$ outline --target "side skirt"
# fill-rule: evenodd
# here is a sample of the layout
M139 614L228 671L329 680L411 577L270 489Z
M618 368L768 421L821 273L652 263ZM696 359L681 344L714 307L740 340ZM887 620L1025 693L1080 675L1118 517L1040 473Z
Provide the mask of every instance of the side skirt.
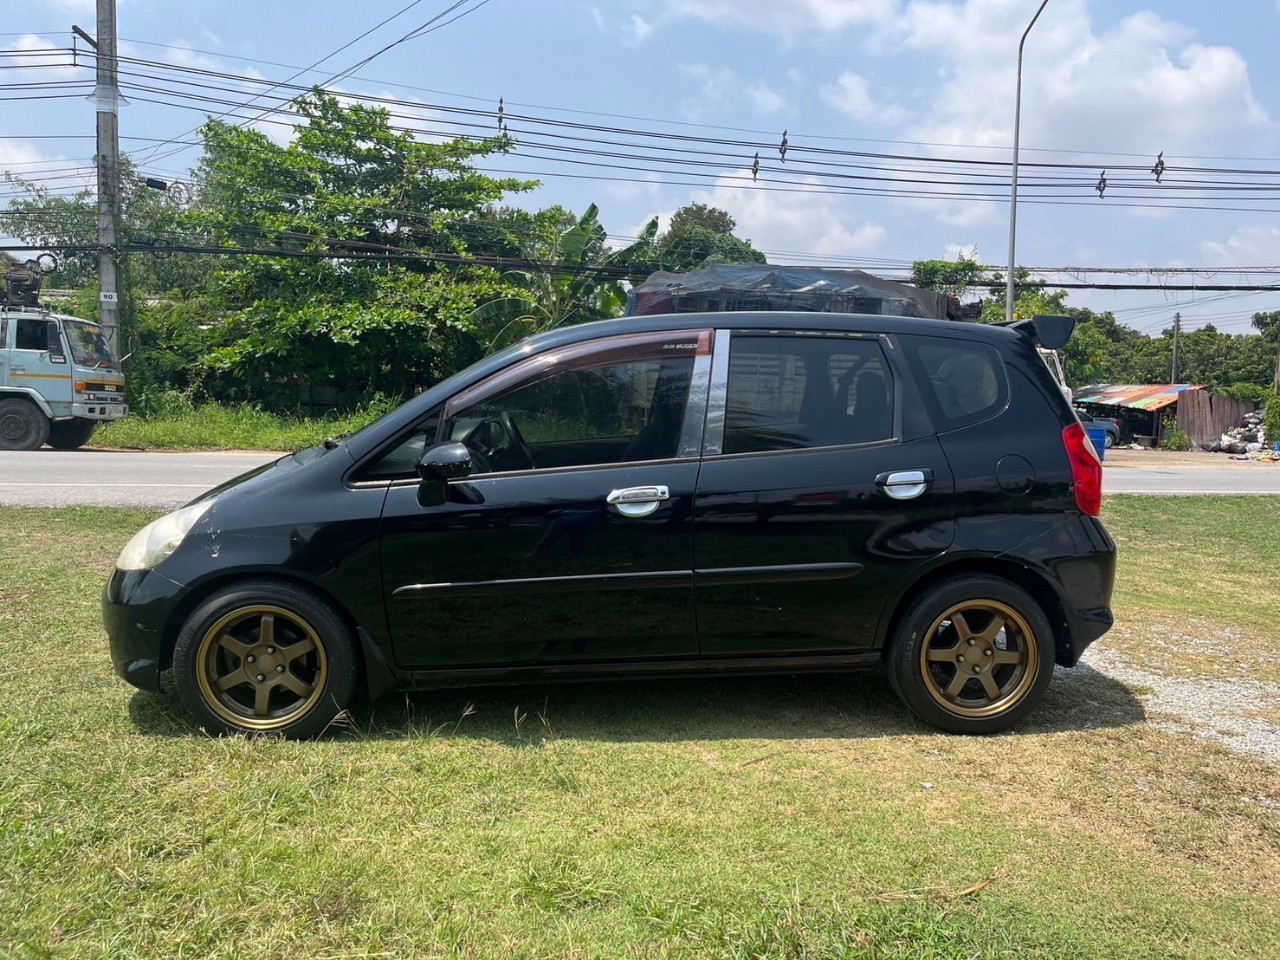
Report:
M507 685L531 682L563 682L676 677L821 673L872 669L882 663L882 651L876 650L856 654L789 657L728 658L721 659L509 666L397 671L396 686L401 689L424 689L455 686Z

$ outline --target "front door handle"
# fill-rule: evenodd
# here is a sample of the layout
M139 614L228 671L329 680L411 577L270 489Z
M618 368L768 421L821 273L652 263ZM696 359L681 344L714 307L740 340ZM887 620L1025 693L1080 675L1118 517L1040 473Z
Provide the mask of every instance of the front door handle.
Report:
M607 498L607 503L623 516L630 518L642 518L653 514L658 508L661 502L669 499L669 488L664 485L651 485L617 489L610 492Z
M921 469L880 473L874 482L891 498L901 500L913 499L923 494L934 479L933 470L925 468Z

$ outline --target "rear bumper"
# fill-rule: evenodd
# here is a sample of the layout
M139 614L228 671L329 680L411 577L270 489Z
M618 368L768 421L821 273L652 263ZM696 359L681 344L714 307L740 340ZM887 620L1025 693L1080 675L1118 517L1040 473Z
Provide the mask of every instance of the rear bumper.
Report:
M140 690L159 691L159 675L172 653L167 647L166 631L173 612L189 592L186 588L152 571L121 571L117 569L111 575L104 588L102 603L104 625L108 634L111 657L117 674Z
M1065 635L1059 638L1057 662L1064 666L1074 666L1088 647L1106 633L1114 624L1111 602L1116 568L1116 545L1098 518L1081 515L1073 526L1080 553L1073 557L1060 560L1053 565L1059 586L1065 623Z

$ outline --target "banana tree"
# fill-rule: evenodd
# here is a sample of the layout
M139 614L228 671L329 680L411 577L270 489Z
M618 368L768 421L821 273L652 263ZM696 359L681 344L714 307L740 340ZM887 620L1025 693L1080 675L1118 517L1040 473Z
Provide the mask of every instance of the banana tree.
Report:
M469 317L474 328L489 340L491 349L496 350L522 338L562 326L619 316L628 296L618 271L625 269L640 276L652 262L658 228L657 217L646 224L635 241L623 248L611 250L606 247L607 235L595 204L591 204L575 224L557 235L551 244L523 248L521 257L530 264L507 272L506 277L525 292L519 295L498 298L480 305Z

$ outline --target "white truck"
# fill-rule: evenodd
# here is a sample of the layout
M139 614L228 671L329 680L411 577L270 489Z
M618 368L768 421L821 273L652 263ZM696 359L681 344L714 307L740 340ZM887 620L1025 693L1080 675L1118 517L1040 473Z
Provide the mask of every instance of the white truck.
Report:
M56 449L76 449L89 441L99 422L117 420L127 414L125 379L98 324L29 306L0 306L0 450L35 450L46 444Z

